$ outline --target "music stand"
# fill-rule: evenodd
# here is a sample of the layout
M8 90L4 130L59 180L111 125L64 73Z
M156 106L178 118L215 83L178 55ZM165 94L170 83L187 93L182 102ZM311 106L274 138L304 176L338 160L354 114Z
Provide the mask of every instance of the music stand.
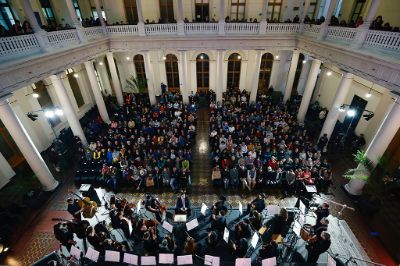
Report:
M175 214L174 217L174 222L177 223L186 223L187 219L187 215L185 214Z

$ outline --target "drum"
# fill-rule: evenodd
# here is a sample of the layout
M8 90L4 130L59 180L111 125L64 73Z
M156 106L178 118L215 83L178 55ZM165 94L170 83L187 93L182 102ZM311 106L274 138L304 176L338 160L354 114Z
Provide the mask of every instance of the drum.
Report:
M301 229L300 231L300 235L303 240L307 242L308 242L310 238L311 240L312 235L311 234L311 230L312 226L309 224L304 224Z

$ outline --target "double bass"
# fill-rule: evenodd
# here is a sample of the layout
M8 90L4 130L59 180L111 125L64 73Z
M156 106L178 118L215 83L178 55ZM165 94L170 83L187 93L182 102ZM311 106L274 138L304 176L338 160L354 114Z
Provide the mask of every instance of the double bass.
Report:
M71 193L79 198L78 202L79 206L82 210L82 216L87 219L93 218L95 215L97 211L98 206L96 202L91 200L89 197L83 197L71 191Z

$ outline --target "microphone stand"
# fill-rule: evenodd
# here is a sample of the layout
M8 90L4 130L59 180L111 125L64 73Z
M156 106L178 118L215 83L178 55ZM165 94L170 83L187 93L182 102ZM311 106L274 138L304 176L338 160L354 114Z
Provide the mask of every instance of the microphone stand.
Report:
M379 263L368 260L366 260L350 256L348 258L342 255L338 254L332 254L334 258L339 258L346 259L345 265L350 265L348 264L354 262L352 263L358 264L354 261L359 261L364 262L370 264L381 266L386 266L383 264Z

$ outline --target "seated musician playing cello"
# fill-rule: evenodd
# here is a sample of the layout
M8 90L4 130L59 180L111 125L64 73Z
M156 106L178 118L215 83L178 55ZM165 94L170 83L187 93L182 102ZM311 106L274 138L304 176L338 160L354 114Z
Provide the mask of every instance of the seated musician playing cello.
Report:
M260 214L265 208L265 195L264 193L260 193L257 198L253 200L249 205L248 203L247 209L247 213L248 213L253 209L259 212Z
M145 203L144 203L146 210L155 214L156 220L161 223L165 220L165 215L163 215L166 210L162 208L161 204L158 199L153 196L149 194L147 194L145 199Z
M285 235L288 229L288 221L287 223L288 217L288 213L286 209L285 208L281 208L279 215L274 215L272 219L271 219L266 223L267 229L261 237L264 243L265 242L269 242L272 238L272 236L278 234Z

